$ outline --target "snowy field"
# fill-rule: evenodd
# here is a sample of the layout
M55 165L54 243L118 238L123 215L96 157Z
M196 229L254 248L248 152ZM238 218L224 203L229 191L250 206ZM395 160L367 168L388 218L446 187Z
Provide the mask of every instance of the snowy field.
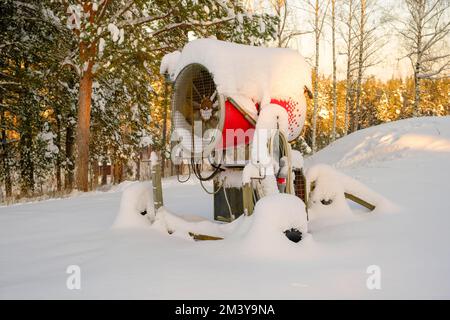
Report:
M286 240L289 250L279 247L273 248L263 235L253 251L235 241L196 242L148 228L121 230L110 229L119 209L122 185L110 192L97 192L64 199L0 207L0 298L35 298L92 299L107 298L130 299L237 299L375 298L450 298L450 117L403 120L363 130L339 140L306 161L307 166L319 163L330 164L338 170L362 182L398 205L400 210L394 213L380 212L370 213L354 205L351 215L338 212L312 217L308 227L310 235L296 245ZM180 184L173 178L164 181L164 200L168 209L182 216L212 218L212 198L195 182ZM68 265L78 265L81 269L81 290L67 290ZM369 290L366 285L369 265L378 265L381 271L381 290Z

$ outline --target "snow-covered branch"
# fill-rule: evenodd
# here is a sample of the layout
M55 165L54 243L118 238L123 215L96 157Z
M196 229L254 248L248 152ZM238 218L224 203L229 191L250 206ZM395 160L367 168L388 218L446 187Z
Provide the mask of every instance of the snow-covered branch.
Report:
M149 34L152 36L156 36L162 34L162 33L170 31L177 28L196 27L208 27L228 22L233 20L236 18L233 16L229 17L227 17L220 19L215 19L211 21L206 21L190 20L185 22L175 23L169 24L162 28L158 30L154 31Z
M174 10L174 8L173 8L165 14L157 16L145 16L133 19L124 20L117 23L118 28L119 27L128 26L134 26L142 24L144 24L164 19L168 17L173 14Z

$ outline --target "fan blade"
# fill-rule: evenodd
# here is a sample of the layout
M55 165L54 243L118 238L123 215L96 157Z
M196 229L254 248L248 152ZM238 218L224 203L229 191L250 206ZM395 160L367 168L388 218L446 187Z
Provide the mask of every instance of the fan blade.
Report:
M201 104L195 101L192 101L192 106L193 110L198 110L196 111L200 110L201 106Z
M193 88L196 92L201 99L202 97L202 96L194 84L193 82L192 85Z
M211 102L214 101L215 97L216 99L217 94L217 90L216 89L212 95L211 94L210 100Z

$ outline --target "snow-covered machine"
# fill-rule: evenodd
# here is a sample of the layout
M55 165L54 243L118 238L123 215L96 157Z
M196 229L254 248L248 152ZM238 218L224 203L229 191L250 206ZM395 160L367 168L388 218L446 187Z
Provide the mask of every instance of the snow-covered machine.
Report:
M305 182L301 171L303 164L301 153L291 149L290 142L299 137L305 120L306 106L305 92L311 92L310 68L299 53L290 49L253 47L210 39L200 39L188 43L181 52L174 52L165 56L161 64L161 71L173 84L172 111L172 161L177 164L185 163L200 181L214 180L214 208L216 220L230 221L247 211L250 215L255 202L266 195L282 192L296 194L306 200Z
M201 240L241 239L241 244L252 251L270 249L277 250L286 244L286 238L296 243L308 237L308 211L316 219L319 215L352 214L346 199L351 200L372 211L387 206L385 199L359 182L324 164L317 164L311 167L303 175L303 158L300 152L291 148L291 142L299 136L305 120L306 104L306 93L310 92L310 69L300 54L289 49L252 47L209 39L200 39L188 43L181 52L173 52L163 58L160 71L173 85L172 109L171 160L179 168L184 166L199 179L204 190L214 196L214 220L227 221L237 220L231 225L200 219L185 219L169 211L163 204L160 164L157 155L153 152L151 162L152 184L141 184L124 191L119 214L114 226L134 226L146 224L169 234ZM213 179L212 187L203 183Z

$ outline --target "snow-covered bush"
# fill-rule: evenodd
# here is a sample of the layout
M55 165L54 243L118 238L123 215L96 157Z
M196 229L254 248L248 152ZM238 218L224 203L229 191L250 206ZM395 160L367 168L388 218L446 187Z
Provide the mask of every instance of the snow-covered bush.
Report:
M122 194L119 212L113 225L113 228L133 228L146 227L150 226L154 219L154 207L152 189L152 182L141 182L139 183L135 183L125 189Z
M287 194L273 194L265 197L259 200L256 204L249 229L243 240L243 246L255 252L269 252L278 250L286 246L293 244L285 235L286 230L296 229L302 233L302 237L306 236L308 231L306 210L303 201L299 198L293 195Z
M336 170L329 165L319 164L308 169L306 173L307 181L314 186L310 192L308 207L312 210L312 217L318 213L324 213L328 212L332 214L351 214L351 210L345 196L345 193L351 194L375 206L375 210L386 211L393 211L394 205L388 200L360 182Z

